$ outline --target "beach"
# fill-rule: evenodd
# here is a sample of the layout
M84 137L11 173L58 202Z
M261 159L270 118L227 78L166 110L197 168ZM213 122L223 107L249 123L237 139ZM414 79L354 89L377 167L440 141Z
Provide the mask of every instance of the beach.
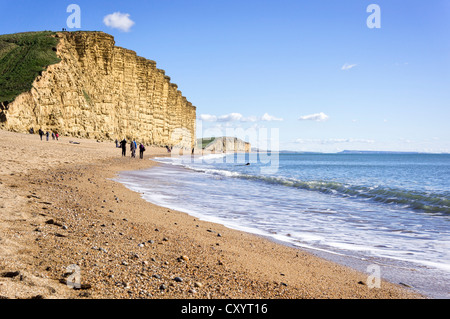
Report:
M369 288L368 275L317 257L300 249L280 244L263 237L228 228L219 224L203 221L187 214L152 204L144 200L140 194L113 180L119 172L146 169L159 164L149 159L155 156L168 156L165 148L147 147L143 160L130 158L129 148L126 157L121 157L121 152L112 141L98 141L62 136L59 141L40 139L38 135L23 134L0 131L0 156L2 163L0 170L0 298L32 298L75 299L80 298L103 299L147 298L154 299L221 299L228 298L251 299L410 299L423 297L404 287L383 281L379 288ZM73 278L80 278L79 285L72 289Z

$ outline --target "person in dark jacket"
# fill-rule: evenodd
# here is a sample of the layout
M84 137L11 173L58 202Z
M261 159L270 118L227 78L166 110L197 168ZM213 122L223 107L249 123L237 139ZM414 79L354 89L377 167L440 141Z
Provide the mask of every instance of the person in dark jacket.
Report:
M139 147L140 155L140 159L143 159L144 154L145 150L146 150L144 145L141 143Z
M126 156L126 149L127 143L125 139L123 139L120 143L120 145L122 149L122 156Z
M134 140L130 142L130 145L131 157L134 158L136 157L136 144Z

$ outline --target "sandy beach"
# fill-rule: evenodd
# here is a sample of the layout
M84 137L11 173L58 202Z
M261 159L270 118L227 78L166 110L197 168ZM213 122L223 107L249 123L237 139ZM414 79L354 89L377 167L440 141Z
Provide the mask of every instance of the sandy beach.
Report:
M372 299L423 298L409 289L382 281L380 288L371 288L367 285L368 275L319 258L301 250L281 245L260 237L196 219L192 216L148 203L139 194L112 180L119 171L146 169L158 164L151 157L168 155L165 149L147 147L144 160L135 159L121 157L121 152L112 142L60 137L59 141L41 141L38 135L22 134L0 131L0 273L0 298L15 298L76 299L80 298L103 299L145 298L158 299L218 299L229 298L252 299L321 299L325 298ZM74 289L70 286L73 278L81 278L81 287Z

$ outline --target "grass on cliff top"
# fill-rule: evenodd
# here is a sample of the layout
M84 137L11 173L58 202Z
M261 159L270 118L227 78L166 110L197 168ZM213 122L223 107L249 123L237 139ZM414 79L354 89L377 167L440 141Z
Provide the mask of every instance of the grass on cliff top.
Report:
M197 139L197 144L199 147L200 145L202 149L204 149L217 138L215 137L211 137L209 138L203 138Z
M34 79L48 66L60 62L56 54L56 47L59 39L52 37L55 32L46 31L41 32L33 32L4 35L0 35L0 102L12 102L19 94L31 90Z

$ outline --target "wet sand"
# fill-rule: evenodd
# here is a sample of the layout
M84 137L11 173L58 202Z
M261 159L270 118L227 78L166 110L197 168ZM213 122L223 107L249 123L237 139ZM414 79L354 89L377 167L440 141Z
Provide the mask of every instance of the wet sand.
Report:
M131 159L129 149L126 158L121 157L121 151L112 143L66 137L60 137L59 141L40 141L39 136L0 131L0 158L2 162L0 169L0 298L115 299L141 298L160 299L219 299L228 298L251 299L321 299L325 298L368 299L409 299L422 297L409 289L383 281L380 287L370 289L367 283L368 275L325 260L298 249L282 245L261 237L227 228L221 225L202 221L186 214L154 205L143 200L139 194L112 180L120 171L146 169L158 164L149 159L154 156L167 156L166 149L147 147L144 160ZM72 289L72 283L81 284L80 289Z

